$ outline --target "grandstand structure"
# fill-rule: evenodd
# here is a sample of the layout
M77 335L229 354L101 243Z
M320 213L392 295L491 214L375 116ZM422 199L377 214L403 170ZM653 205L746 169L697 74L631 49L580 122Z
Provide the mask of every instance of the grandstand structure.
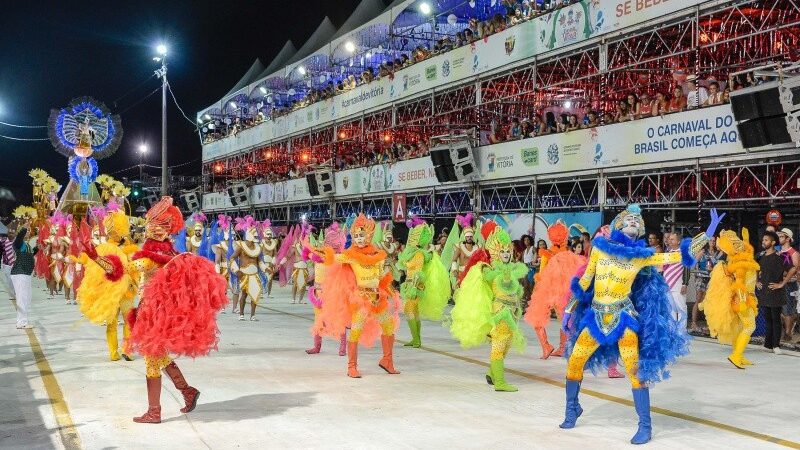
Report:
M488 0L430 2L431 14L420 13L421 0L397 1L384 10L379 0L365 0L338 32L327 19L299 51L289 42L268 68L258 62L225 97L197 114L203 145L204 212L247 211L276 223L293 222L305 217L313 221L330 221L362 210L381 220L391 218L392 192L405 192L409 211L424 216L446 217L467 211L494 213L611 209L635 201L649 209L692 210L714 206L730 210L779 206L800 200L800 157L794 146L753 151L743 148L728 104L544 136L489 144L485 138L511 117L525 117L533 112L609 110L629 93L669 93L692 75L703 81L716 80L724 85L730 74L799 60L800 3L792 0L726 1L681 0L579 1L515 25L473 43L439 53L355 89L287 111L286 105L302 100L311 91L399 56L465 29L471 16L484 21L500 11L501 3ZM269 174L313 163L336 163L342 156L368 152L398 143L413 145L439 135L474 132L484 138L474 152L480 176L467 182L438 183L429 156L334 171L336 194L329 197L311 197L305 177L266 183ZM251 201L245 206L232 206L226 187L245 184ZM218 133L246 123L233 133Z

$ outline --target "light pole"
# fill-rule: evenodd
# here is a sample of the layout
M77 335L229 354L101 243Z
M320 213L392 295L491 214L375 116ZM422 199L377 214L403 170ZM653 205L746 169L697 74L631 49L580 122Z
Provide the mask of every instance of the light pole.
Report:
M138 148L139 156L139 182L143 181L143 156L147 153L148 149L147 145L143 144L140 144Z
M162 172L161 195L165 197L168 193L168 177L167 154L167 111L166 107L167 95L167 68L166 63L167 47L163 44L159 44L156 50L160 56L153 58L157 62L161 62L161 68L155 71L156 75L162 80L162 143L161 147L162 153Z

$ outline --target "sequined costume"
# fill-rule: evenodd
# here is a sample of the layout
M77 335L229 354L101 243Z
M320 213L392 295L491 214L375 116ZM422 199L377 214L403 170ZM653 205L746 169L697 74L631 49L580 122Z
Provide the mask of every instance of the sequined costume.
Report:
M467 272L454 296L455 305L451 312L452 323L450 329L452 335L466 348L476 347L488 341L491 345L489 371L486 377L487 382L497 391L516 392L517 388L505 381L504 359L512 345L521 352L525 346L525 339L518 325L519 319L522 312L521 303L523 288L518 280L527 274L528 269L524 264L512 261L513 253L513 243L508 233L493 222L486 222L480 231L485 238L485 251L475 255L467 266Z
M272 297L271 293L273 281L276 270L276 258L278 242L273 233L270 220L267 219L258 223L257 228L259 233L259 237L262 249L262 260L264 264L264 273L267 279L266 282L267 296Z
M621 358L631 383L635 408L639 418L639 427L631 442L637 444L648 442L651 436L648 383L655 383L668 375L666 366L688 352L688 334L670 314L670 302L666 281L653 267L665 264L680 262L691 268L695 262L692 255L698 252L713 233L721 218L712 211L712 223L706 233L682 241L681 252L657 253L639 240L646 232L639 205L630 205L611 222L611 238L599 237L594 238L588 265L582 276L573 280L572 289L574 298L566 308L564 322L571 335L568 350L569 359L566 376L566 402L565 419L560 428L573 428L582 411L577 399L585 367L595 370Z
M138 271L142 274L140 280L141 292L139 305L127 316L131 327L130 346L145 358L148 399L149 408L145 414L133 420L138 423L161 423L161 369L166 373L183 396L185 405L180 411L184 413L192 411L197 403L199 392L196 388L189 386L178 367L169 355L194 357L206 355L217 346L219 331L216 324L216 315L227 303L225 280L215 272L215 267L208 259L188 253L177 255L168 237L183 228L183 220L179 210L173 206L171 197L164 197L146 213L145 236L146 240L141 250L135 253L132 258Z
M458 280L462 279L466 273L466 266L472 256L481 249L481 245L475 241L475 229L472 224L474 217L470 212L464 216L457 216L442 252L442 260L445 265L450 264L451 280L453 289L458 285Z
M436 321L441 321L444 310L451 295L451 285L447 270L443 264L438 254L429 249L435 232L432 226L417 218L412 218L407 224L410 228L405 248L399 255L398 267L406 273L405 280L400 287L400 295L404 302L404 311L412 338L405 346L417 348L421 347L421 319Z
M257 223L253 217L249 215L242 218L236 218L235 230L244 234L244 239L235 242L234 251L230 258L231 262L231 268L235 267L238 280L239 294L239 321L245 321L244 312L245 305L248 299L251 305L250 321L256 321L255 313L263 288L263 274L266 266L262 259L262 248L260 243L257 239Z
M83 244L85 251L76 262L84 268L84 276L78 291L79 307L84 317L92 323L106 325L106 338L110 361L120 360L120 348L118 338L118 321L121 313L123 320L123 336L122 355L126 360L131 361L128 345L130 334L129 324L124 319L126 314L132 309L138 287L139 275L130 258L139 248L128 240L130 230L128 217L114 204L110 204L108 209L93 209L95 219L102 222L107 238L103 240L94 240L87 225L82 224Z
M375 222L360 213L350 227L352 245L334 258L336 263L328 266L323 284L324 299L320 312L322 327L320 334L336 339L344 333L348 325L352 328L347 343L348 363L347 375L353 378L361 378L357 365L357 357L358 345L372 346L380 334L383 353L379 366L392 375L399 373L393 366L393 347L398 321L399 297L392 287L392 274L383 272L384 262L387 255L372 244L372 238L375 231Z
M524 318L535 330L542 349L541 359L546 359L551 356L562 356L565 350L566 340L566 333L562 330L560 334L560 341L557 350L549 343L545 327L550 320L551 309L555 311L557 317L560 321L569 298L569 291L570 281L580 267L586 264L586 258L567 250L566 245L568 234L568 229L565 223L559 219L556 223L549 226L547 232L552 245L551 249L539 249L538 253L541 260L540 267L534 278L535 282L529 305Z
M325 280L329 265L333 264L336 254L341 253L344 249L346 234L339 224L334 222L316 237L311 233L303 244L302 259L313 264L313 284L308 293L309 300L313 307L315 320L311 330L315 346L306 350L307 354L320 354L322 343L321 332L323 325L320 312L324 301L324 293L322 287ZM346 334L342 333L339 339L339 355L343 357L346 353Z
M206 216L201 211L192 215L192 219L194 223L191 228L192 234L186 237L185 243L186 251L195 254L200 254L204 238L204 224L207 220Z
M758 304L755 292L757 273L760 267L754 259L754 250L749 241L749 230L742 228L742 240L732 230L723 230L717 240L717 245L727 256L726 260L719 261L712 271L705 299L698 307L704 311L711 336L717 338L721 343L732 344L732 351L728 359L732 364L741 369L752 363L744 357L744 352L754 330Z
M215 256L215 270L226 279L226 287L236 295L238 292L239 286L235 276L236 268L231 267L232 263L231 257L235 249L232 228L232 217L219 214L217 221L217 228L221 238L212 244L212 250ZM234 301L234 311L236 307L236 303Z

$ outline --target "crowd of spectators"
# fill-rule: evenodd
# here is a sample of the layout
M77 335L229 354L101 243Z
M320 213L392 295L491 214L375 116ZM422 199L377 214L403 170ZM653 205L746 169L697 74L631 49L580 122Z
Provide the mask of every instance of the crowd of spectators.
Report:
M613 107L602 109L590 109L581 114L571 112L564 108L556 108L546 111L533 113L523 118L515 117L507 118L503 125L494 119L486 143L490 144L513 140L559 133L658 116L699 108L724 104L730 102L730 92L749 86L764 83L764 79L754 79L750 73L745 77L729 77L727 84L710 78L701 84L695 77L691 77L682 85L676 85L669 93L660 91L651 96L646 90L639 95L632 91L624 97L613 103Z
M306 92L304 97L298 100L290 100L283 104L276 105L269 110L269 117L274 119L323 100L329 99L337 95L384 78L393 78L396 72L436 55L448 52L459 47L472 44L491 35L502 31L510 27L576 2L578 0L500 0L505 10L482 22L472 17L465 28L452 36L448 35L432 41L433 45L421 44L412 50L396 52L394 58L385 60L374 66L364 67L360 74L351 73L336 80L329 80L324 87L311 88ZM255 116L243 118L236 117L230 124L222 123L204 132L203 139L204 145L229 136L234 136L240 131L261 123L268 118L263 111L258 111Z

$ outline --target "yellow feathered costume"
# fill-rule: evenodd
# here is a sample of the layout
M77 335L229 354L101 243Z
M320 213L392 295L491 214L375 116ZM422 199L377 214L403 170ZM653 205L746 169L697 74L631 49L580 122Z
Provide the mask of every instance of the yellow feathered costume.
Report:
M104 219L103 223L109 240L94 247L99 260L103 258L117 258L121 264L122 274L117 280L111 280L106 269L95 260L91 260L85 252L77 262L84 265L84 278L78 290L78 300L81 312L91 322L99 325L105 323L107 327L106 333L111 361L119 360L117 332L118 317L122 312L123 320L129 310L133 308L138 288L138 273L130 258L139 248L135 245L123 243L128 237L130 227L128 217L121 211L112 211ZM128 325L124 324L123 330L124 340L127 341L130 331ZM129 360L123 348L123 356Z
M732 230L722 230L716 244L727 256L727 260L717 264L712 271L705 299L698 307L704 311L711 336L717 338L720 342L734 346L728 360L737 367L742 369L752 363L742 356L755 328L755 318L757 314L757 300L754 294L759 265L754 261L754 251L749 242L749 231L743 227L741 240Z

